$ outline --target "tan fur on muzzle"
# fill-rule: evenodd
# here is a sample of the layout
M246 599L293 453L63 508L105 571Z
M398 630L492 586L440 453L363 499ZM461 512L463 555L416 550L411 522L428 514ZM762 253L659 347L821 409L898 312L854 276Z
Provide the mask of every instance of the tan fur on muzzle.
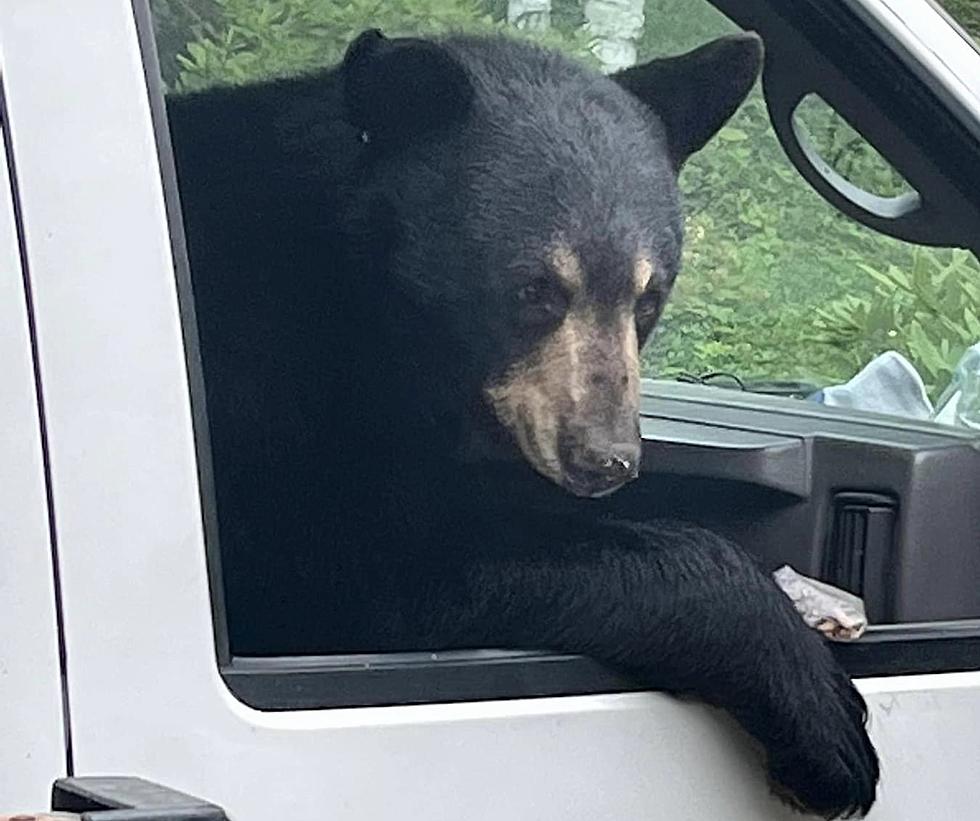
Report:
M511 434L527 460L542 475L562 486L567 486L566 465L562 464L559 442L562 431L575 430L580 431L595 430L622 420L625 414L635 426L639 396L639 354L636 330L631 314L625 310L618 315L613 327L600 326L592 310L586 307L571 310L561 324L533 350L485 388L485 394L497 419Z

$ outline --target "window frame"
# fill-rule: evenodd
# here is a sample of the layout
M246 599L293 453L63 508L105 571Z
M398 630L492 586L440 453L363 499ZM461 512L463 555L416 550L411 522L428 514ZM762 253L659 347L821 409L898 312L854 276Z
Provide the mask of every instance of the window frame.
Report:
M171 247L189 383L211 602L215 655L219 673L232 694L249 707L271 711L509 699L628 692L647 688L585 657L547 652L492 650L455 651L450 653L411 653L262 658L234 658L229 647L203 375L185 235L149 0L131 0L154 131ZM980 670L980 618L971 620L872 627L858 643L831 645L834 653L852 676L865 677ZM916 106L930 105L944 116L937 128L949 127L952 116L896 50L887 53L885 41L878 41L896 70L921 86ZM751 9L762 4L753 0L710 0L714 5L742 26L766 33ZM856 0L829 14L838 30L842 24L868 30L852 7L863 4ZM797 8L802 19L818 12L812 0L801 0ZM787 22L776 15L776 30L785 29ZM959 125L956 132L962 141L968 132ZM980 163L975 190L980 190ZM824 413L815 407L810 414Z
M979 56L980 54L980 44L974 36L966 29L965 25L950 12L937 0L926 0L929 4L960 36Z

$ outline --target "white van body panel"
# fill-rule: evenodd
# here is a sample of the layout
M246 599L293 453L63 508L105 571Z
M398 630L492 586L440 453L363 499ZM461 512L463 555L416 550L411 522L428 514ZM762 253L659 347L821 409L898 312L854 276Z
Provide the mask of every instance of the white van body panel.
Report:
M716 711L656 693L262 714L231 696L217 670L189 393L170 244L155 143L132 8L127 0L80 3L32 0L0 4L0 37L13 146L18 166L36 311L60 558L75 769L79 774L138 775L216 802L236 821L310 817L364 821L492 821L648 820L652 818L758 821L797 818L768 795L758 753L731 721ZM871 733L882 754L883 786L872 821L966 821L976 817L980 795L980 674L970 673L860 681L871 707Z
M52 779L65 773L66 759L63 734L61 684L51 545L49 536L40 422L36 395L27 306L20 259L9 169L0 143L0 379L0 620L0 806L27 808L46 801Z

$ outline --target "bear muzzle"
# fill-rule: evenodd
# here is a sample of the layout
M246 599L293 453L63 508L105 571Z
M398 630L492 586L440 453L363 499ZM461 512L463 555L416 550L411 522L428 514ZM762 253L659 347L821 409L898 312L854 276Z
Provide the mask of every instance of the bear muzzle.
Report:
M591 498L607 496L638 477L641 457L640 442L618 443L589 444L572 449L569 453L560 455L561 472L558 483L574 495Z

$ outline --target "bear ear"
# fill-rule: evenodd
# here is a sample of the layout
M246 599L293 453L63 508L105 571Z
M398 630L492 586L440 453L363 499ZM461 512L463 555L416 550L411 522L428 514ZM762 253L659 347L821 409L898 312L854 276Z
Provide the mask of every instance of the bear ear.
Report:
M462 119L469 111L473 95L473 87L463 66L444 48L433 42L412 38L387 38L376 28L362 33L350 44L341 65L344 103L349 121L363 132L369 141L387 143L403 141Z
M690 155L701 149L735 112L748 94L759 75L763 58L762 39L754 33L742 33L720 38L680 56L658 59L617 73L611 77L656 112L666 127L670 152L678 169Z

